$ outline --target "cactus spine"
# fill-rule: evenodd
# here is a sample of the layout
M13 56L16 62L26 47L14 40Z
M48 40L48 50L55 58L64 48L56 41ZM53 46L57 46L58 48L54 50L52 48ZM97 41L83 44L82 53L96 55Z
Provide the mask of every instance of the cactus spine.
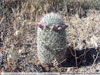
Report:
M51 12L53 13L49 13L44 16L41 20L38 25L37 36L37 49L38 57L41 63L43 63L52 64L54 60L55 62L55 60L59 63L61 63L64 59L66 51L66 35L65 28L67 27L64 23L61 17L61 16L58 15L58 14Z

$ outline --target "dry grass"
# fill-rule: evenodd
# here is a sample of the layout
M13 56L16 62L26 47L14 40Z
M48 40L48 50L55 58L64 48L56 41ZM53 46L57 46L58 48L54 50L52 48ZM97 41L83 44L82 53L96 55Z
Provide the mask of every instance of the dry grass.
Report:
M100 33L99 35L100 29L99 24L100 20L100 16L95 15L100 13L98 12L100 11L90 10L88 14L88 17L80 19L77 15L70 17L70 25L68 31L68 36L69 34L68 39L71 44L74 44L76 50L77 49L82 50L84 48L95 48L99 47L100 43Z
M75 50L81 50L89 48L93 48L98 49L96 48L100 47L100 23L99 25L100 19L100 11L94 10L95 9L100 9L99 6L100 1L94 0L55 0L3 0L2 4L0 8L1 12L0 10L0 40L1 38L0 45L0 52L4 52L3 51L7 54L7 62L4 64L8 67L5 68L10 70L8 71L13 71L15 68L17 66L15 61L16 61L19 59L26 57L21 55L24 54L28 52L30 52L34 54L36 51L36 27L37 29L36 22L38 22L39 21L41 16L42 16L46 13L51 12L51 11L60 13L63 17L66 24L69 24L69 28L66 31L68 35L67 38L69 45L69 46L73 46ZM31 63L30 62L34 63L32 58L31 60L28 59L23 60L27 63ZM11 65L12 64L14 64L14 68L9 68ZM87 13L87 17L85 16L87 18L82 17ZM28 53L31 55L27 58L31 57L32 54ZM37 59L35 63L39 62L38 61L38 59ZM88 9L93 9L89 11ZM79 18L80 16L81 18L81 19ZM35 57L33 56L32 56L33 58ZM55 71L57 71L56 69ZM86 10L86 13L85 12ZM1 45L2 44L4 45Z

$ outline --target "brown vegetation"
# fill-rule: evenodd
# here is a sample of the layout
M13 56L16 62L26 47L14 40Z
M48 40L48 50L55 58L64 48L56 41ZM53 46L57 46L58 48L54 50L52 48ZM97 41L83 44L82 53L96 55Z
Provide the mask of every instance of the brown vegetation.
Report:
M73 62L70 64L65 61L66 62L62 63L63 67L48 67L50 68L49 72L55 71L64 72L73 72L73 68L71 68L70 67L70 71L68 67L65 67L71 65L69 66L73 67L73 64L75 61L74 57L76 57L76 64L74 64L74 66L81 66L79 65L80 59L82 62L82 66L88 60L87 58L89 58L88 56L89 54L91 61L92 59L95 60L90 62L94 64L91 67L90 66L88 71L87 69L87 65L85 69L84 66L81 70L81 68L78 69L80 73L81 72L87 70L87 73L88 72L96 72L92 69L94 66L96 61L99 60L99 56L100 56L99 52L100 42L100 15L100 11L96 9L100 9L99 6L99 0L98 2L93 0L0 0L1 1L0 4L0 52L0 71L10 72L14 72L14 71L18 72L22 71L35 72L41 72L45 71L44 69L42 70L41 66L38 61L39 61L36 56L36 32L37 28L36 24L44 14L51 12L56 12L61 14L62 15L65 22L65 23L69 25L68 29L66 29L66 32L68 32L68 36L65 38L69 40L68 41L69 51L71 51L72 56L67 59L69 59L68 62ZM31 64L31 68L29 70L28 68ZM28 67L24 66L27 65L28 65ZM1 60L1 57L2 58L4 59ZM96 64L99 66L100 66L100 65ZM71 49L70 47L71 45ZM75 53L76 51L76 55ZM81 59L82 57L82 61Z

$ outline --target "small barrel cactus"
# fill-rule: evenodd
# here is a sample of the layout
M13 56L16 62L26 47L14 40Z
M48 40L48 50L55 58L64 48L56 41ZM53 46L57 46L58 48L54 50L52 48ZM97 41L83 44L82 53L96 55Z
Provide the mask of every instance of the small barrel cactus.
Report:
M61 17L61 16L58 15L58 14L51 12L53 13L49 13L47 14L42 18L38 24L37 37L37 49L38 57L41 63L52 64L53 64L54 60L55 62L55 59L58 64L62 62L65 58L66 48L66 33L65 29L67 28L67 25L65 25Z

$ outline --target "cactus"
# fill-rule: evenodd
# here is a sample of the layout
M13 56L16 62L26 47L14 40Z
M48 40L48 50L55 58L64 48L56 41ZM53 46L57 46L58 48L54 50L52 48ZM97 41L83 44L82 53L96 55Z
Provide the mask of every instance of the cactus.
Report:
M66 34L65 30L67 27L67 25L65 25L60 15L59 17L59 14L54 13L52 13L54 12L46 14L43 18L42 18L38 24L37 37L37 49L38 57L41 63L52 64L53 64L54 60L55 62L55 59L58 64L62 62L65 58L66 48Z

